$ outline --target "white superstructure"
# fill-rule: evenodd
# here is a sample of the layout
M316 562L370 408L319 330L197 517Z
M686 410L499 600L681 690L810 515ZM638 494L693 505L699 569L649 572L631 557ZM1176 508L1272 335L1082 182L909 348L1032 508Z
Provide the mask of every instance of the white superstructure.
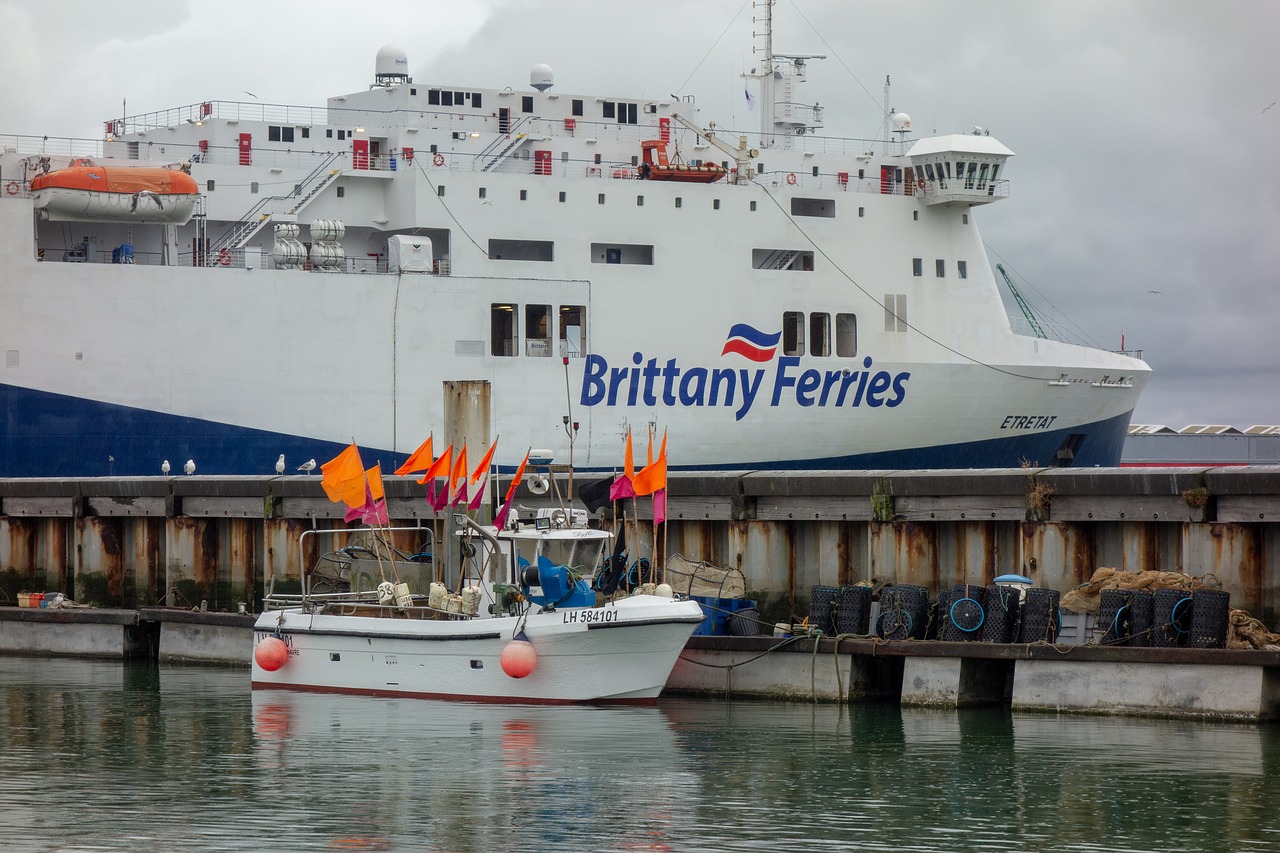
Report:
M566 415L578 424L573 462L580 469L614 467L627 429L659 423L680 437L673 467L956 467L1118 463L1131 412L1150 371L1140 359L1013 332L977 229L974 208L1009 196L1009 150L989 135L955 134L911 141L905 115L892 116L884 142L818 137L823 108L802 106L799 88L811 57L773 54L771 36L758 72L748 76L764 116L759 133L720 132L688 101L560 93L549 67L535 67L530 88L487 89L413 81L403 51L390 45L378 53L374 86L329 99L324 109L212 101L108 121L99 151L73 151L67 141L0 135L0 399L7 414L0 437L0 476L155 473L163 458L197 459L202 473L262 473L278 458L325 458L354 436L386 470L443 423L445 382L490 382L493 430L564 448ZM189 220L162 222L135 215L165 202L143 194L101 200L92 218L50 217L38 177L58 174L74 157L112 168L168 166L190 172L200 193ZM641 143L657 140L671 161L726 176L710 183L652 179ZM523 449L501 446L496 462L513 466Z

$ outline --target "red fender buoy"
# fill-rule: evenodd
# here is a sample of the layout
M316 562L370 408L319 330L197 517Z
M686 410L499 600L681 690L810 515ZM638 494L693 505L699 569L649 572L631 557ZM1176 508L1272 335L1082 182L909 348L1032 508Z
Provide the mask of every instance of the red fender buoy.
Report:
M259 667L269 672L273 672L280 669L287 661L288 655L288 647L280 637L270 636L259 642L254 651L254 658Z
M533 645L526 639L515 639L507 644L501 655L500 661L503 671L512 678L524 678L535 670L537 662L537 654Z

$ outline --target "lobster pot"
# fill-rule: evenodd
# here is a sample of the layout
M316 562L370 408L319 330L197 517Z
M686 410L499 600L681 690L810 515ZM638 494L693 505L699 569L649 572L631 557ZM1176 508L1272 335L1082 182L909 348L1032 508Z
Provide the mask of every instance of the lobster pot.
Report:
M869 623L871 604L871 588L863 586L848 586L839 588L835 596L833 623L836 634L866 635L869 631Z
M758 610L753 607L748 607L729 614L725 618L725 626L729 636L754 636L759 633L758 628L760 623Z
M1151 637L1151 645L1157 647L1175 647L1184 645L1190 622L1190 614L1192 601L1185 591L1174 589L1164 589L1153 592L1153 611Z
M1130 631L1129 625L1130 615L1128 607L1131 597L1131 590L1110 589L1101 591L1099 613L1097 619L1097 625L1104 630L1102 645L1123 645L1127 643Z
M977 641L981 639L981 632L985 619L984 603L986 590L982 587L966 585L956 585L944 610L940 605L938 614L941 620L940 639L951 641Z
M1229 606L1229 593L1222 590L1201 589L1194 592L1192 596L1190 633L1187 637L1187 646L1197 648L1225 648L1228 629Z
M836 595L838 591L837 587L820 585L812 587L811 593L808 624L811 629L815 629L827 634L832 633L832 619Z
M1059 625L1059 605L1060 593L1055 590L1035 588L1027 590L1021 607L1018 631L1018 643L1031 643L1041 641L1052 642L1056 641Z
M1131 646L1149 646L1151 642L1151 632L1153 621L1153 613L1154 601L1152 593L1146 590L1134 590L1129 603L1129 635L1126 645Z
M1020 605L1020 593L1018 589L996 584L986 588L984 605L985 615L980 638L981 642L998 643L1009 643L1014 640Z
M880 614L877 620L876 631L877 635L891 639L924 638L928 620L929 596L928 590L922 587L909 585L893 585L884 587L880 595Z

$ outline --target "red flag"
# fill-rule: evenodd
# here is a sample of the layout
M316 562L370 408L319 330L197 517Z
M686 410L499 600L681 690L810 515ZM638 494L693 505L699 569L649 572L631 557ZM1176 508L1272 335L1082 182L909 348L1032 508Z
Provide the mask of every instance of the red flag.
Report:
M634 490L637 495L647 495L666 488L667 482L667 467L666 434L665 430L658 458L655 462L645 467L636 477L633 484Z
M424 471L431 467L433 460L433 437L429 435L427 439L409 457L394 473L398 476Z
M513 499L518 487L522 480L529 456L528 450L526 455L518 467L513 479L506 492L503 505L494 519L494 526L500 530L504 528L510 511Z

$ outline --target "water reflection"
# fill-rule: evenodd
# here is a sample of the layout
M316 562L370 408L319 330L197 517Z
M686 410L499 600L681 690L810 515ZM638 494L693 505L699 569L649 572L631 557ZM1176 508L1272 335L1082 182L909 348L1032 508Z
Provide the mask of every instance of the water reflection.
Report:
M1016 850L1057 851L1270 850L1280 844L1273 820L1278 800L1266 784L1277 775L1280 732L1270 727L966 711L950 712L822 705L673 700L649 709L499 706L248 690L245 670L133 666L102 662L0 658L0 804L7 850L57 851L572 850Z

